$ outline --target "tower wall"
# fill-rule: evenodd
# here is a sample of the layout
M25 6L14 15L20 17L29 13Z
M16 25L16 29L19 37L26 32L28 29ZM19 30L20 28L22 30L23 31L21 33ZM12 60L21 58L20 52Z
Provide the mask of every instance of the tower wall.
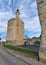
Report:
M37 4L39 17L40 22L41 26L41 38L40 49L39 54L40 60L46 62L46 0L37 0Z
M12 20L8 22L7 33L7 37L6 41L10 43L11 41L11 43L15 41L15 22Z
M20 14L18 9L16 12L16 18L10 19L8 23L8 25L7 29L8 27L7 32L7 40L10 44L17 45L23 45L24 43L24 24L20 18Z
M24 24L20 19L18 20L17 18L15 27L16 31L15 33L16 43L17 41L16 45L20 45L24 44Z

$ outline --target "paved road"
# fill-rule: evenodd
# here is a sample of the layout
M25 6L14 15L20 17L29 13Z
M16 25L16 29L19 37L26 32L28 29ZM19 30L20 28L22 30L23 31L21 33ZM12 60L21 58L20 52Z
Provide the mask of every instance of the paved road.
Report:
M23 61L22 61L19 59L13 56L8 54L7 52L2 49L1 48L0 46L0 65L30 65L28 64Z

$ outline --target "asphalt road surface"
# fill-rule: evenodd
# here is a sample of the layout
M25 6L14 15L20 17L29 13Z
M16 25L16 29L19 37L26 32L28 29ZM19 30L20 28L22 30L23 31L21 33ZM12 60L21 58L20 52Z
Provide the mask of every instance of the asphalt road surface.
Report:
M9 54L0 47L0 65L30 65L25 62Z

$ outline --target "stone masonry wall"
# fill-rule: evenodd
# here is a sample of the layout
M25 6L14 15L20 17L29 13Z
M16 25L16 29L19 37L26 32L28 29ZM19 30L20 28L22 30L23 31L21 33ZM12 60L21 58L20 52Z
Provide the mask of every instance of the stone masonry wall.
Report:
M40 60L46 62L46 0L35 0L37 1L37 5L39 17L40 22L41 26L41 35L42 33L41 37L41 41L39 54Z

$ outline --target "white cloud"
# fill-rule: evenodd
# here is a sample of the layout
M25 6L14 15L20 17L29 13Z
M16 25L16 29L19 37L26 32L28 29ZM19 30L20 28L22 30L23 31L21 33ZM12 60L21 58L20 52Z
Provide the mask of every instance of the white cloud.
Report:
M12 18L13 17L13 13L11 11L9 12L0 12L0 20L4 18L5 19Z
M38 16L35 17L28 22L25 22L25 29L31 32L31 31L34 32L41 32L41 28Z
M6 32L7 28L7 23L5 22L0 22L0 32Z
M35 8L37 8L36 0L34 3L33 1L30 5L30 7Z
M7 30L7 23L10 18L14 17L12 13L13 12L0 12L0 32L6 32Z
M36 4L36 1L35 2L31 2L31 0L28 1L29 0L25 1L26 2L26 5L24 5L24 2L21 3L19 7L21 13L21 18L22 18L22 20L24 21L25 24L25 30L29 31L31 33L32 32L33 33L33 32L38 32L38 33L32 35L32 36L39 36L40 33L41 33L41 26L40 26L40 22L39 23L38 12L37 12L37 4ZM28 6L28 5L30 5ZM24 6L23 5L24 5ZM25 20L24 20L25 19ZM28 34L27 35L28 35Z
M0 32L6 32L7 31L7 27L8 23L7 25L8 20L16 16L15 15L15 14L12 13L17 9L16 7L19 6L18 9L20 10L20 15L25 24L25 30L29 31L29 32L33 31L31 32L41 32L41 29L38 17L37 14L38 16L37 9L36 1L34 2L31 0L20 0L18 1L16 0L17 2L15 4L15 2L16 1L14 0L14 2L14 3L10 0L9 1L7 0L8 1L8 2L7 6L5 1L5 3L1 1L2 5L2 9L0 9L1 10L2 10L0 13ZM38 34L34 34L37 36L38 36ZM11 4L12 4L12 5L11 6ZM14 5L14 8L13 6ZM14 9L14 10L13 11L13 9ZM5 11L6 11L6 12L5 13ZM28 35L28 34L27 33L27 35ZM34 35L33 34L33 36L34 36ZM31 36L30 35L30 37L31 37Z
M28 1L24 0L25 2L22 1L20 5L19 4L19 9L21 14L21 18L27 18L31 19L33 17L38 15L37 10L37 6L36 1L34 2L30 2L33 0L26 0ZM26 4L26 5L25 6L25 4Z

